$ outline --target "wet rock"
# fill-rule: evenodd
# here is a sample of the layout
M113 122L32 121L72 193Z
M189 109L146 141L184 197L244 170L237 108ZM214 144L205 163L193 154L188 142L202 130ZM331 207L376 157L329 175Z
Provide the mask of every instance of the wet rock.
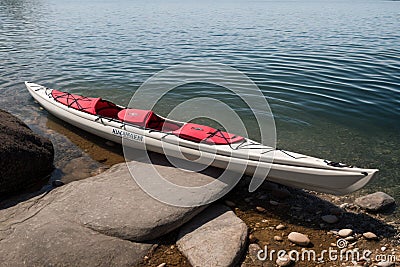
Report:
M227 207L220 205L213 205L195 217L188 223L181 228L177 242L178 249L182 252L193 266L232 266L237 263L244 251L247 234L247 226Z
M378 211L383 210L395 204L395 202L394 198L383 192L377 192L375 193L360 197L355 200L355 204L364 209L377 212Z
M349 236L353 234L353 230L351 229L341 229L338 233L339 236L343 238L349 237Z
M62 182L66 183L70 183L70 182L84 179L92 176L93 171L94 172L101 167L101 164L86 156L82 156L84 157L79 157L71 160L61 168L61 171L65 174L62 178Z
M15 194L23 190L44 180L45 177L53 171L53 165L54 151L52 143L47 139L36 134L24 123L19 119L7 112L0 110L0 187L0 196Z
M321 217L322 220L327 223L332 224L336 223L340 220L339 219L337 216L333 215L325 215Z
M365 232L367 233L363 233L363 237L369 240L374 240L378 239L377 235L371 232Z
M296 232L291 232L288 236L288 240L295 244L302 246L306 246L310 243L310 239L306 235Z

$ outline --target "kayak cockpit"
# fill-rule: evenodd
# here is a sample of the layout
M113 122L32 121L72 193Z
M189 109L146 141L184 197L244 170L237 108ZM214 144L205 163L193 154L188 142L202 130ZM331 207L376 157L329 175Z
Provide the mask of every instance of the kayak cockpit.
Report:
M191 123L180 123L168 120L159 116L151 110L146 110L126 108L121 107L109 101L97 98L86 97L74 94L58 91L53 89L51 93L54 100L71 108L91 114L112 119L131 124L148 129L173 134L183 139L199 143L202 142L217 145L227 145L239 142L246 140L243 137L216 129L208 126Z

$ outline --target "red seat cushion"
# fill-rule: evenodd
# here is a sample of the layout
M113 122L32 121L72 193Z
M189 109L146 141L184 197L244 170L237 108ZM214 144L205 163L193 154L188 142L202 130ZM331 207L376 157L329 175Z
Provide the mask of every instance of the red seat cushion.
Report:
M217 130L217 129L207 126L191 123L186 123L185 125L178 129L172 132L174 134L181 138L192 141L197 142L203 142L211 144L221 145L235 143L243 140L244 138L240 136L237 136L233 134Z
M118 114L118 118L123 121L127 122L143 127L147 127L148 122L151 117L152 117L153 113L153 112L149 110L131 109L122 109Z

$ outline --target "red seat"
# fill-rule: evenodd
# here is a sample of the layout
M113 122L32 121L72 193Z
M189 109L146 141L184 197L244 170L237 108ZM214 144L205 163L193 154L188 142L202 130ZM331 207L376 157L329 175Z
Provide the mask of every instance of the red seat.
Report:
M219 145L224 145L238 142L243 140L244 138L240 136L237 136L233 134L217 130L217 129L207 126L191 123L186 123L185 125L178 129L172 132L174 134L181 138L199 143L202 142Z
M147 127L149 123L150 119L153 115L154 114L153 112L149 110L131 109L122 109L118 114L118 118L123 121L137 125L143 127Z

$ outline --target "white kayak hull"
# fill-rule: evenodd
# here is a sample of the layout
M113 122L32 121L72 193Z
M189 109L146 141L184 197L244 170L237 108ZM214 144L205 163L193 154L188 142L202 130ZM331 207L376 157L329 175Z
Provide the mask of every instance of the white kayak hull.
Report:
M225 168L229 162L229 170L241 172L245 168L245 174L256 178L265 179L289 186L338 195L348 194L363 187L377 175L378 169L366 169L351 167L340 167L330 166L328 161L292 152L288 152L274 149L251 140L246 139L246 145L233 151L230 145L210 145L184 140L174 135L166 135L161 132L136 127L117 120L99 119L99 116L71 108L56 101L51 95L51 89L29 82L25 82L26 87L34 99L50 113L59 118L81 129L111 141L137 148L141 146L150 151L184 158L191 157L196 158L209 159L213 167ZM245 149L251 145L251 149ZM177 155L177 151L182 152Z

